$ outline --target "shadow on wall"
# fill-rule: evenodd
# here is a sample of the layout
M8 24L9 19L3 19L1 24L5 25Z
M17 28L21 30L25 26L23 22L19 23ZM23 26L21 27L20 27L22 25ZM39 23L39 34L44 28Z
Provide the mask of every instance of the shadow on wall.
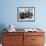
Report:
M1 34L7 30L5 29L4 31L4 28L6 28L4 24L0 24L0 43L2 43L2 38L3 34Z

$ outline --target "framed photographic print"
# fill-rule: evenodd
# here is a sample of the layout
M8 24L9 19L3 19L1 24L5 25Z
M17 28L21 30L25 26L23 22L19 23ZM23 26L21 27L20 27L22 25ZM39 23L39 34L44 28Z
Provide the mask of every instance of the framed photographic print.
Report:
M17 10L17 20L20 21L28 21L26 22L31 21L29 22L34 21L35 21L35 7L18 7Z

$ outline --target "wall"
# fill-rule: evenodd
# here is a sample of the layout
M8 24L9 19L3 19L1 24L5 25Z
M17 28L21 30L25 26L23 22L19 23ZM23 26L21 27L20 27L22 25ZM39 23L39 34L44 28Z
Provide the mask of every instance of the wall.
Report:
M15 28L25 29L23 28L35 28L39 27L43 29L44 29L45 33L46 31L46 0L0 0L0 31L2 31L2 29L6 27L10 24L12 24L16 27ZM35 22L18 22L17 19L17 7L35 7Z
M30 27L34 28L39 27L46 28L46 20L45 22L46 18L46 7L45 3L46 5L46 0L0 0L0 7L1 7L0 11L1 9L0 13L1 11L0 18L0 25L3 25L3 27L9 25L9 24L13 24L16 28L23 28L21 29L26 28L30 28L28 27L32 28ZM23 6L28 7L35 7L35 22L18 22L17 19L17 7L25 7Z

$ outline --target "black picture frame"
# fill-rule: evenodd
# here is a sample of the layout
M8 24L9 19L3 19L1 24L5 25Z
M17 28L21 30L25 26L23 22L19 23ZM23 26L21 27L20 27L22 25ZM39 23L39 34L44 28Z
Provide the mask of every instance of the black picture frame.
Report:
M17 10L17 21L24 22L34 22L35 20L35 7L18 7Z

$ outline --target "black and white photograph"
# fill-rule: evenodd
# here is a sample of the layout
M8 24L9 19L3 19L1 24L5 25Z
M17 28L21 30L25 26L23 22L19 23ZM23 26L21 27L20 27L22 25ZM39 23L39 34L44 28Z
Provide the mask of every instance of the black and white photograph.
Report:
M18 7L17 10L17 20L20 21L35 21L35 7Z

